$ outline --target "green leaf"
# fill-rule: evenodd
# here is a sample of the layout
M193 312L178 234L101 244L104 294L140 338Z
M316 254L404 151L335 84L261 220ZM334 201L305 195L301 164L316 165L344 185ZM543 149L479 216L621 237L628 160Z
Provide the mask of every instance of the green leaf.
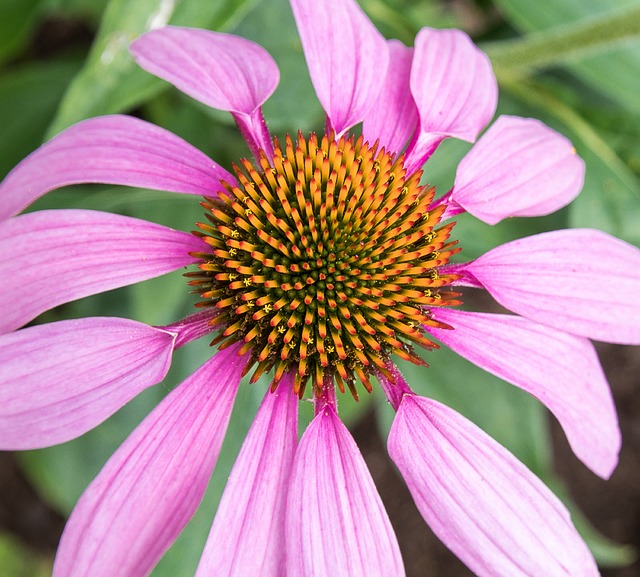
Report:
M0 126L2 126L2 137L0 141L0 179L16 164L41 144L46 128L60 101L67 85L80 66L80 62L49 61L45 63L31 63L16 67L3 75L0 85Z
M0 19L0 65L4 62L19 52L25 45L28 41L37 17L40 0L0 0L0 13L2 16Z
M133 107L154 94L161 88L159 81L142 71L134 62L128 51L128 46L137 36L151 28L152 23L160 23L161 18L166 22L173 13L174 3L167 3L160 0L140 0L136 2L129 2L125 0L111 0L104 14L101 26L83 70L77 75L66 94L58 112L48 131L48 137L55 135L63 129L80 120L94 115L114 113Z
M496 3L510 21L523 32L531 32L556 29L563 24L578 23L584 19L592 23L600 17L605 21L615 16L617 10L621 11L627 8L636 14L635 19L626 24L630 27L637 26L640 20L636 13L640 4L637 0L617 0L614 4L608 0L584 0L580 1L560 0L497 0ZM640 39L629 40L623 45L609 49L597 55L586 56L568 66L571 71L594 88L636 113L640 112L640 73ZM607 30L608 34L616 35L616 30Z
M126 0L110 0L103 17L99 31L83 69L74 80L65 96L60 108L48 131L49 138L75 122L92 116L122 112L134 108L166 88L168 84L153 76L137 66L128 51L129 44L137 37L148 30L169 23L179 25L219 29L232 24L252 0L215 1L207 0L137 0L133 2Z

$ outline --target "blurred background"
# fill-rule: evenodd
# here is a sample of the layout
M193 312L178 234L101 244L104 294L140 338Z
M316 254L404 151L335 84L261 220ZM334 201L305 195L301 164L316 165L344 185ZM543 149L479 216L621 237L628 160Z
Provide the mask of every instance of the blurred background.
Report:
M151 27L169 23L240 34L264 45L276 59L282 73L279 88L263 109L271 131L277 135L323 129L324 119L310 82L287 0L0 0L0 177L44 141L80 119L118 111L139 116L175 132L225 166L249 153L229 116L207 108L136 67L126 50L130 41ZM513 219L492 227L461 215L455 232L467 261L501 243L538 232L565 227L596 227L640 246L640 1L632 0L361 0L361 4L382 33L410 45L421 26L458 27L468 32L491 56L501 88L499 112L537 117L571 138L588 167L584 191L569 207L547 218ZM430 369L402 366L408 380L418 392L442 400L473 420L516 454L564 500L607 577L630 577L640 575L637 553L640 542L640 348L596 344L617 404L623 437L621 463L609 482L595 477L573 455L559 426L534 399L442 349L429 355ZM177 351L171 372L161 384L145 392L98 428L72 442L48 449L17 454L0 453L0 577L49 577L58 538L77 499L114 450L156 403L212 353L204 341ZM392 415L379 390L355 403L346 396L339 406L367 461L396 529L409 577L452 577L471 575L430 533L384 449ZM36 322L105 315L128 317L152 324L167 324L191 312L195 300L180 272L63 306L44 314ZM241 387L225 444L205 500L188 527L152 573L153 577L179 577L193 575L225 481L263 393L265 382ZM117 212L191 231L203 212L194 198L152 191L91 185L59 190L45 196L28 210L77 207ZM446 141L426 166L425 178L443 194L452 185L456 165L470 145ZM469 309L495 310L496 305L469 291L464 302ZM594 285L594 298L615 299L615 286ZM304 421L310 417L309 403L303 403Z

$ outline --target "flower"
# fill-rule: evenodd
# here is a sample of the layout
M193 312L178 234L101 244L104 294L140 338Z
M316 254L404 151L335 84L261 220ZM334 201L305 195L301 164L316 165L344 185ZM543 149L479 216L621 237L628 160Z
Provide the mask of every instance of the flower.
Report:
M556 415L578 457L599 476L608 477L616 465L620 438L609 388L589 338L639 345L640 250L594 229L554 231L507 243L468 263L449 262L458 251L448 219L465 211L492 225L507 217L546 215L569 203L581 189L584 165L568 141L536 120L501 116L461 161L452 190L435 200L435 189L420 184L422 166L445 137L474 141L496 112L497 88L488 60L461 31L421 29L412 48L383 38L353 0L291 2L315 91L327 114L327 134L287 138L283 144L270 137L260 109L279 81L277 65L261 46L231 35L170 26L146 33L130 46L139 65L205 104L231 113L254 156L228 172L173 134L135 118L117 115L91 119L69 128L21 162L0 186L2 305L0 348L0 441L4 449L27 449L65 442L96 426L144 389L163 379L175 349L213 332L220 347L210 359L168 395L119 448L80 499L66 527L55 562L54 576L146 576L198 507L216 461L242 374L272 372L272 382L231 473L196 575L403 575L397 541L365 463L337 412L336 386L357 396L356 377L367 390L375 376L397 413L388 447L423 516L436 533L478 576L598 575L595 562L557 498L512 455L454 410L413 392L394 364L395 356L422 363L412 346L435 348L435 338L470 361L539 398ZM163 328L121 318L86 318L20 328L42 312L69 301L196 264L189 281L201 298L199 312ZM80 182L105 182L205 196L206 222L193 235L132 218L88 210L51 210L15 215L48 190ZM514 314L489 314L457 310L459 285L483 289ZM297 443L297 403L309 382L316 416ZM349 133L362 122L362 138ZM604 283L616 292L602 296Z

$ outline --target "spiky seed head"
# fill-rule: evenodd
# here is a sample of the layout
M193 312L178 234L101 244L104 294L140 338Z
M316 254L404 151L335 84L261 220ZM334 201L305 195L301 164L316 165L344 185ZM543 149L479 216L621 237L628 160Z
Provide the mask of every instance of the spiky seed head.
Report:
M458 249L449 238L453 224L438 226L445 206L429 210L435 189L420 185L421 172L406 175L402 158L359 139L299 135L295 143L287 136L284 148L275 139L273 161L262 154L258 168L246 159L234 168L239 184L223 183L227 192L202 203L208 223L198 223L198 234L209 246L211 251L195 254L201 261L189 282L203 299L197 306L217 309L210 322L220 329L213 343L225 347L243 340L242 353L249 353L246 371L255 366L253 381L266 371L274 371L273 388L287 371L296 371L295 388L301 396L309 378L318 390L328 378L334 378L342 392L346 384L356 398L356 377L371 391L370 375L378 370L387 375L387 361L392 354L419 364L424 362L412 349L413 343L431 349L437 346L424 335L423 325L441 326L428 314L431 307L460 304L458 294L444 289L457 277L439 272Z

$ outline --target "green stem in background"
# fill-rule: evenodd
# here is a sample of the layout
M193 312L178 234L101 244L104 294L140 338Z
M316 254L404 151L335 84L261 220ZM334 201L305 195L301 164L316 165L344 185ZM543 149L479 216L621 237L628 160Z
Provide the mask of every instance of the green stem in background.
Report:
M361 0L361 4L367 13L374 21L381 22L385 22L389 27L395 31L395 37L405 43L411 44L416 35L417 31L411 24L404 15L385 3L379 0Z
M598 134L594 128L566 103L556 97L537 82L519 79L510 76L501 78L501 86L506 90L522 101L540 108L553 115L562 122L593 152L618 175L621 180L635 193L636 197L640 200L640 196L637 179L630 169L602 137Z
M544 31L533 33L517 39L484 44L482 48L489 55L499 80L503 73L515 78L529 75L537 69L567 62L589 53L600 52L624 41L640 38L640 4L620 10L616 10L590 18Z

